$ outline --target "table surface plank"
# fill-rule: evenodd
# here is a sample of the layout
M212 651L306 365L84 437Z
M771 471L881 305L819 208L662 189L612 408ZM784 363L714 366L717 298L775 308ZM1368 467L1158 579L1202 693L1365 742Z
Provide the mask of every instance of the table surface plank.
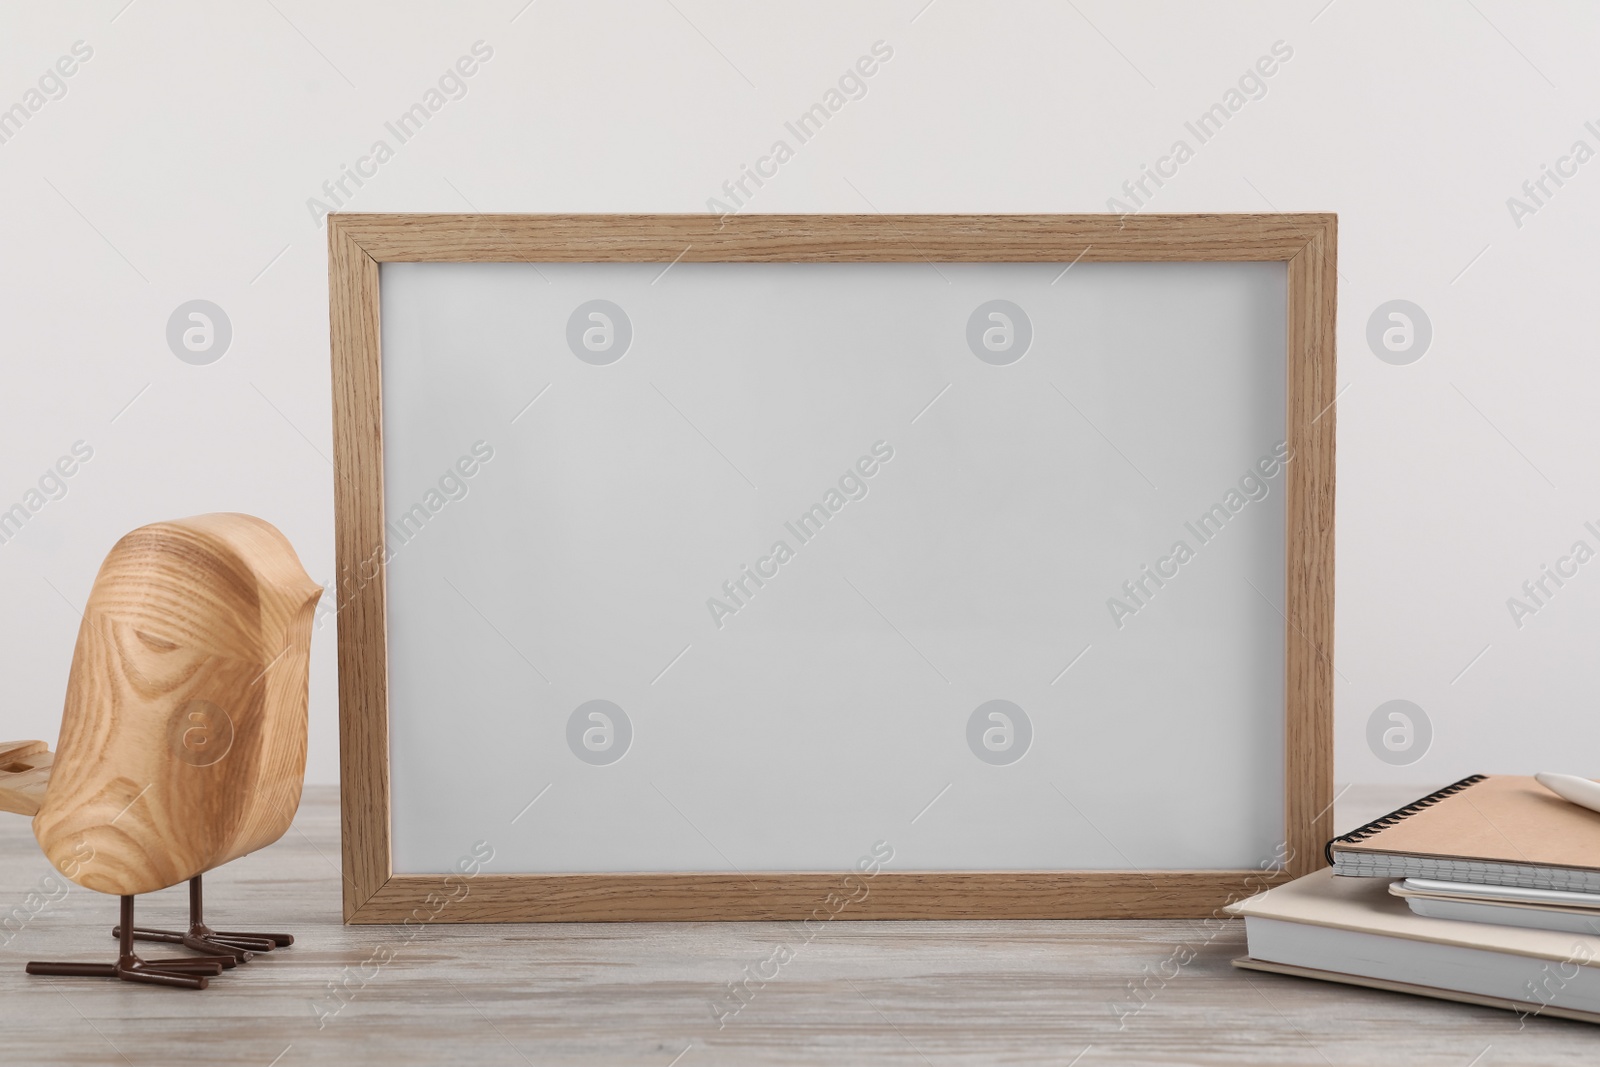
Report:
M341 926L337 793L312 788L292 829L279 843L207 876L209 919L217 926L291 931L298 943L218 978L206 992L156 989L103 980L28 978L21 969L28 959L110 960L116 901L76 887L24 920L14 918L50 872L23 818L0 818L0 939L0 1063L144 1065L474 1064L614 1064L683 1067L717 1064L887 1063L892 1064L1407 1064L1416 1065L1589 1064L1600 1045L1600 1031L1583 1024L1472 1007L1232 969L1229 960L1245 951L1241 922L831 922L812 939L792 924L540 924L520 926L426 926L410 938L398 928ZM1349 790L1340 800L1338 826L1347 829L1422 794L1424 786ZM186 895L180 888L141 898L140 925L177 926L185 917ZM719 1025L712 1009L748 968L775 975ZM1194 957L1183 967L1162 966L1184 946ZM781 966L767 963L781 944L793 955Z

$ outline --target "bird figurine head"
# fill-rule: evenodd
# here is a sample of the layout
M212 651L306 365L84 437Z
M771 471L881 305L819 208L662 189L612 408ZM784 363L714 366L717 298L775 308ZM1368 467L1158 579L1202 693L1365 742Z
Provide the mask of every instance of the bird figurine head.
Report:
M94 861L81 865L75 880L102 893L137 894L164 888L271 843L287 830L299 802L306 757L309 647L314 606L322 590L307 575L286 538L269 523L246 515L216 514L143 526L120 539L100 568L84 611L67 689L60 736L46 793L34 821L35 836L58 869L91 848Z

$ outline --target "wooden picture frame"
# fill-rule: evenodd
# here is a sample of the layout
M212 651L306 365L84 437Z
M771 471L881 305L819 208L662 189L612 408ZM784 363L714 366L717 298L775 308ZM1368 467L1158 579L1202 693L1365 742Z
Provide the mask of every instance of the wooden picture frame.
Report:
M391 860L384 533L379 264L386 262L774 262L953 261L981 262L1274 261L1287 263L1287 439L1296 461L1286 468L1285 866L1284 870L1118 871L881 871L868 896L837 915L848 919L1169 918L1206 916L1229 901L1323 866L1321 846L1332 834L1336 218L1333 214L940 216L926 215L797 215L793 216L333 214L328 219L335 484L345 921L349 923L656 920L795 920L812 916L840 886L841 873L478 874L463 895L460 876L393 874Z

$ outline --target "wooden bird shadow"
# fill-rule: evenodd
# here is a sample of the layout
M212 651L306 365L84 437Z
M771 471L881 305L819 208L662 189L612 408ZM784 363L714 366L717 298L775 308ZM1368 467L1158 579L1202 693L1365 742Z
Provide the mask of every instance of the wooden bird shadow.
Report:
M214 931L203 922L201 874L272 843L288 829L300 800L306 755L309 651L314 608L322 590L307 575L287 539L269 523L244 514L212 514L140 527L116 543L99 570L79 629L56 752L37 741L0 745L0 809L33 816L34 836L54 866L80 886L120 897L119 954L114 964L30 962L28 974L106 977L185 988L205 988L209 977L294 940L286 934ZM190 887L190 926L184 931L151 930L133 925L133 897L187 881ZM183 945L206 955L147 961L134 954L133 943L141 940Z

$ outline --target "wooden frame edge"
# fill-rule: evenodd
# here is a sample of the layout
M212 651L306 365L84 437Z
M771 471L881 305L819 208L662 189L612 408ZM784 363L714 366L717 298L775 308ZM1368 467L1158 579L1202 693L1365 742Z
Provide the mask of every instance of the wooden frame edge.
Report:
M355 924L665 921L717 921L1200 918L1218 915L1224 906L1289 880L1286 871L1238 870L1204 871L879 871L875 876L849 872L796 872L737 874L670 873L560 874L396 875L346 921Z
M381 334L378 266L335 215L328 220L335 510L337 516L335 589L339 671L343 910L346 923L390 881L390 813L385 610L381 399Z
M1288 400L1286 427L1292 459L1287 470L1286 531L1291 551L1286 552L1285 813L1288 870L1298 878L1324 866L1323 844L1333 836L1333 699L1335 450L1337 218L1329 214L1288 264ZM1288 786L1291 780L1302 783L1298 794Z
M376 262L586 262L623 252L634 262L705 262L734 257L746 262L915 261L931 259L922 246L935 243L971 262L1053 259L1093 262L1226 261L1288 261L1321 236L1334 216L1328 213L1093 215L787 215L625 214L603 216L560 214L334 214L328 220ZM836 226L848 220L849 233L841 236Z
M383 262L497 262L592 261L618 249L594 238L595 221L650 223L658 232L625 242L633 261L716 261L738 250L743 261L911 261L930 258L914 245L937 237L942 252L971 240L965 260L999 262L1060 257L1094 262L1281 261L1288 265L1287 435L1293 458L1286 475L1285 870L880 872L876 902L829 916L856 919L1059 918L1195 918L1214 914L1223 904L1325 866L1321 846L1332 834L1333 630L1337 217L1334 213L1149 215L862 215L858 216L540 215L335 214L328 217L334 440L338 617L344 922L356 924L435 920L426 903L442 895L447 906L458 901L442 875L394 875L391 864L383 518L379 264ZM619 874L479 875L444 922L792 920L834 893L848 872ZM619 877L650 885L648 908L617 903ZM815 222L847 218L860 238L842 248L836 234L813 232ZM526 246L535 229L545 242L531 255ZM1039 230L1067 222L1072 233ZM981 889L984 908L968 903ZM1094 888L1093 901L1073 896Z

